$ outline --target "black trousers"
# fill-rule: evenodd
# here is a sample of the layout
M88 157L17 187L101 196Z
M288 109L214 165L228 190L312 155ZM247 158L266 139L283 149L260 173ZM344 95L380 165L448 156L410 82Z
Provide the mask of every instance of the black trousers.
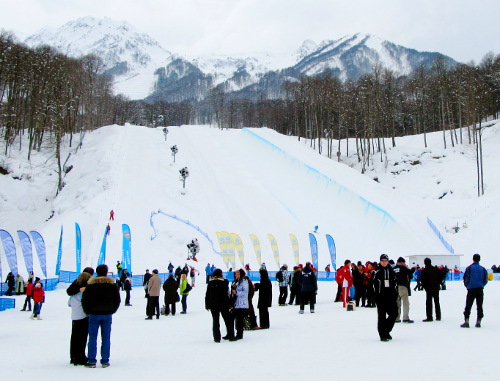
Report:
M26 310L27 305L28 307L28 311L31 311L31 301L32 297L31 295L27 295L25 299L24 306L23 305L23 310Z
M174 316L176 312L176 303L167 304L166 302L165 307L165 315L169 315L171 312Z
M269 309L268 307L259 307L259 317L260 327L263 328L270 328Z
M307 291L305 292L301 292L301 297L300 310L304 311L304 305L309 304L310 306L310 310L314 310L315 300L315 292L313 291Z
M476 301L477 313L477 319L482 319L484 316L483 312L483 308L484 292L482 288L475 288L473 289L469 289L467 293L466 300L466 304L464 312L464 316L466 320L469 318L474 300Z
M365 287L362 285L357 285L359 286L355 286L355 301L357 308L359 305L360 299L362 302L362 306L365 306L366 298L365 291Z
M157 317L159 317L160 313L159 300L159 296L153 296L149 295L148 298L147 307L146 309L148 318L149 317L151 317L156 314Z
M290 292L290 297L289 304L294 304L294 299L296 305L300 304L300 290L298 286L292 286Z
M226 327L227 337L232 339L234 336L234 327L233 318L229 310L225 309L216 309L212 308L210 311L212 315L213 323L212 327L213 335L215 341L221 341L220 322L220 316L222 316Z
M278 301L279 305L281 305L286 304L286 300L288 295L288 286L280 286L279 289L280 291Z
M432 305L434 300L436 319L439 320L441 319L441 312L439 298L439 289L437 290L426 291L426 311L427 319L433 319L433 307Z
M126 294L125 305L129 305L130 303L130 290L125 290Z
M72 328L70 342L70 359L72 363L84 364L87 363L87 358L85 352L87 344L88 332L88 324L89 320L87 316L86 318L79 320L72 320Z
M391 296L384 295L376 297L378 320L377 327L380 338L388 338L388 337L394 326L397 315L397 295Z
M341 301L342 285L337 283L338 287L335 299L334 301L336 302L340 302Z
M236 337L240 339L244 338L243 337L244 325L244 317L248 315L248 311L245 309L236 309L236 308L232 310L232 312L235 320L236 330Z

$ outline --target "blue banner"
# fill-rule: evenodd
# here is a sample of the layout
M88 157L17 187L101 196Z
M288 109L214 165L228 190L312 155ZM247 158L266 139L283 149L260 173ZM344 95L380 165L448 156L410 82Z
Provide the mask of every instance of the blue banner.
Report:
M311 233L309 233L309 236L311 249L312 263L314 267L318 270L318 249L316 237Z
M23 231L18 230L17 233L20 241L23 254L26 267L28 274L32 271L33 271L33 263L32 246L31 241L28 235L28 234Z
M76 235L76 272L79 273L81 272L81 231L79 226L78 223L75 223Z
M102 243L98 260L97 265L105 264L106 258L106 248L107 232L107 228L105 228L104 235Z
M40 266L45 277L47 277L46 264L46 250L44 241L42 237L38 232L34 231L30 231L39 260Z
M332 266L332 270L335 271L337 270L336 265L336 248L334 240L331 236L332 235L327 234L326 237L330 254L331 258Z
M17 260L15 245L11 235L5 230L0 230L0 236L4 249L8 264L13 275L17 276L18 273ZM1 268L0 270L0 278L1 276Z
M62 247L63 231L63 227L61 224L61 229L59 242L58 249L58 253L56 265L55 275L59 276L60 271L62 256Z
M127 269L129 273L132 273L131 260L131 235L129 226L125 224L122 224L123 238L123 245L122 243L123 252L122 265L123 269Z

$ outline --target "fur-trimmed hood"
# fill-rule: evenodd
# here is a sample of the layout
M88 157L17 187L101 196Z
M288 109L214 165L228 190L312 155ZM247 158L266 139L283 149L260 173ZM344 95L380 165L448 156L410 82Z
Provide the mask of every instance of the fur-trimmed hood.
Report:
M99 276L97 277L93 277L90 279L89 280L87 284L89 285L94 284L115 284L115 280L112 278L105 276Z

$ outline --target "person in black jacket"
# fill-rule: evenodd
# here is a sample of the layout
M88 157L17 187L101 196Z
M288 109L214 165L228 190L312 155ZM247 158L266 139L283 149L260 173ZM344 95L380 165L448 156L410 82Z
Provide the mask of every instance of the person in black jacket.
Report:
M9 272L5 281L6 284L7 282L8 289L5 295L8 296L12 296L12 292L14 291L15 285L15 278L12 272Z
M258 302L257 306L259 310L259 320L261 329L266 329L270 328L269 309L272 305L272 285L268 275L268 271L264 269L259 270L260 276L260 283L255 283L255 290L259 291L259 295Z
M314 313L315 302L317 289L317 280L315 275L311 268L311 263L307 262L305 267L302 271L300 278L301 292L301 301L299 313L302 314L304 313L304 305L309 303L310 307L310 312Z
M146 269L146 271L143 277L143 287L145 291L145 298L148 298L149 294L148 293L148 283L152 275L149 271L149 269Z
M386 254L381 254L379 265L373 273L373 284L375 295L375 299L377 307L378 321L378 331L381 341L386 342L393 339L390 333L394 326L397 314L397 299L396 278L393 268L388 264L389 259Z
M290 296L289 303L287 304L291 305L294 304L294 299L295 301L295 305L299 305L300 303L300 278L301 272L298 266L294 266L293 269L293 274L291 278L290 291Z
M426 292L426 319L422 320L425 322L433 322L433 312L432 303L434 299L434 303L436 312L436 320L439 321L441 320L441 312L439 299L439 295L440 287L442 280L442 276L440 271L437 267L433 266L430 258L425 258L424 263L426 267L422 270L421 277L421 282L423 287Z
M97 359L97 336L100 327L101 330L101 363L102 367L108 367L110 354L110 339L112 320L112 316L118 309L121 301L119 291L113 279L107 277L108 269L107 265L103 264L96 267L97 276L89 280L82 296L82 305L84 312L89 315L89 325L88 360L87 367L96 368Z
M221 339L220 324L220 316L222 316L226 326L226 335L224 339L232 341L235 341L234 328L234 323L229 311L230 304L229 293L229 281L223 278L222 270L218 269L215 269L212 275L212 279L208 282L205 298L205 308L211 312L213 321L212 330L215 343L220 343Z
M79 282L77 277L71 284L67 289L66 291L68 296L72 296L77 294L81 291L82 287ZM91 267L87 267L81 272L89 273L92 277L94 274L94 269Z
M177 292L179 286L177 282L174 278L173 274L169 274L168 278L166 280L163 285L163 289L165 292L164 298L165 308L165 315L168 316L171 312L173 317L176 313L176 302L178 301L179 295Z
M397 299L397 313L396 322L400 323L401 305L403 308L403 323L413 323L414 321L409 318L409 307L410 309L409 297L411 294L410 280L412 279L415 268L411 269L408 268L403 257L398 257L397 264L394 269L396 276L398 296Z

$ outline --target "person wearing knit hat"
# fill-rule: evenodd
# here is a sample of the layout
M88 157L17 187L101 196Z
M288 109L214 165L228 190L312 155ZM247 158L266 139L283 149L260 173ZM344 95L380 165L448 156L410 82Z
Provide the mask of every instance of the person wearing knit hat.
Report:
M426 292L426 319L422 320L425 322L433 322L433 309L432 305L434 300L436 319L438 321L442 320L441 319L441 310L440 306L439 297L440 286L442 281L442 277L440 272L438 268L432 265L431 259L427 257L424 260L425 267L421 274L421 282L423 287Z
M393 339L389 332L391 332L397 316L397 293L395 272L389 264L389 257L385 254L380 255L380 262L373 274L373 284L375 292L375 298L377 307L378 319L378 331L381 341L386 342Z
M396 275L397 289L398 293L397 300L397 312L396 323L401 322L401 307L403 307L403 323L413 323L414 321L409 318L409 308L410 310L409 296L411 295L411 291L410 282L413 277L414 269L409 269L407 266L403 257L399 257L396 266L394 267L394 271Z

